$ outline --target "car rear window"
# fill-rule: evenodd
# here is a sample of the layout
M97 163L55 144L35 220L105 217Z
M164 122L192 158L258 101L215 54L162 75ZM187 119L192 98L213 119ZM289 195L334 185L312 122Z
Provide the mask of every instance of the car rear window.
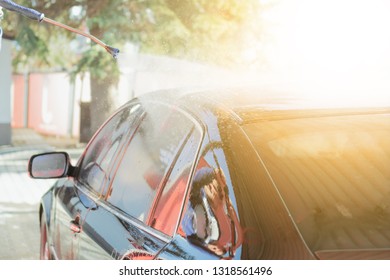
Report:
M313 251L324 250L390 248L390 114L367 114L361 115L313 117L253 123L245 125L244 129L264 163L274 183L292 216L295 223L307 244Z

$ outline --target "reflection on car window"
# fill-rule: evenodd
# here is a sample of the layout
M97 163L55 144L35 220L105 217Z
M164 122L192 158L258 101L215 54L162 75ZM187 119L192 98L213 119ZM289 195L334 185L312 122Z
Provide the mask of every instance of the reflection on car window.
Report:
M167 181L158 201L155 211L152 215L151 224L154 228L160 230L168 235L172 235L174 231L178 221L190 174L194 162L201 137L201 131L194 129L189 137L180 153L180 155L174 165L170 173Z
M150 104L145 106L145 114L127 149L113 181L111 189L107 200L114 206L137 219L148 224L149 215L149 211L152 207L160 186L162 185L172 163L179 149L187 138L193 126L190 120L181 113L163 105Z
M114 156L120 147L133 122L140 116L140 107L139 103L134 105L131 105L124 108L112 117L100 130L90 144L82 161L79 172L79 180L86 185L99 194L105 191L101 188L105 185L109 171L109 168Z
M191 242L213 253L222 258L229 259L233 258L237 249L242 244L242 231L236 211L230 199L225 174L216 161L214 162L216 150L212 149L202 157L197 166L191 186L190 194L185 213L180 224L179 233L184 236Z

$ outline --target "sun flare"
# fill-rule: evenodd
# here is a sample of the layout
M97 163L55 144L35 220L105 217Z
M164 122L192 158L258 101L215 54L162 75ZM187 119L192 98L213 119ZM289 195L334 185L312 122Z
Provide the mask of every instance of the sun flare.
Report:
M273 10L268 15L268 20L272 22L275 44L269 53L275 70L286 80L293 81L308 95L313 95L317 98L323 97L327 100L336 100L349 101L356 100L365 101L369 100L390 103L390 34L388 30L390 23L390 1L380 0L367 1L361 0L280 0Z

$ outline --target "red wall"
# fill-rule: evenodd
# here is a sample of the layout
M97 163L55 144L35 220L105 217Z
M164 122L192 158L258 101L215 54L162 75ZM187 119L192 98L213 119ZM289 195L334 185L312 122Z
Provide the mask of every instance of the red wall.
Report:
M13 75L13 86L14 84L13 93L13 104L11 122L11 126L16 128L20 128L24 126L24 76L22 75Z
M28 112L28 127L31 128L37 129L41 121L42 101L42 96L43 84L42 86L43 75L41 74L30 74L29 79Z
M52 73L48 74L42 73L30 73L28 79L29 83L28 100L28 109L25 113L24 102L24 87L25 80L23 75L14 75L13 79L14 85L12 123L12 127L24 127L24 117L27 112L28 115L27 127L35 130L44 134L64 136L69 134L71 113L71 106L75 106L76 103L71 104L71 97L72 93L68 75L65 73Z

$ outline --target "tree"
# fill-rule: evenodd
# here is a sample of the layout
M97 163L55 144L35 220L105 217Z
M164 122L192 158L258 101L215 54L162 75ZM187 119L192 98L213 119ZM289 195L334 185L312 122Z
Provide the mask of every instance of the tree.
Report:
M51 18L77 28L88 29L90 33L109 45L120 48L126 42L130 41L139 45L141 52L167 55L225 66L238 67L242 61L242 50L246 48L250 42L257 42L263 35L262 25L259 18L262 7L259 0L101 0L80 0L66 1L40 0L30 1L25 0L16 2L44 13L46 17ZM18 63L31 63L38 67L59 65L76 73L90 71L92 92L91 111L92 132L96 130L111 112L112 99L115 95L115 88L119 75L118 67L114 60L100 48L93 46L78 55L66 48L57 48L59 44L64 45L64 40L74 39L76 35L42 24L36 24L15 14L6 13L5 33L16 38L21 48L14 61ZM60 55L56 54L60 49Z

